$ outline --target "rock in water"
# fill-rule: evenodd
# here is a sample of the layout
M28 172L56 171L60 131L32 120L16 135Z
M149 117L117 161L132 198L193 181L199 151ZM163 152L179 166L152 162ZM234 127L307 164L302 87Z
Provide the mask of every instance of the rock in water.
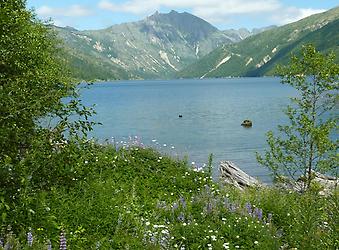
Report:
M248 127L252 127L252 125L253 125L251 120L244 120L241 125L241 126Z
M249 175L243 171L232 162L230 161L222 161L220 164L220 176L222 180L226 183L230 184L242 190L247 187L262 186L263 186L263 184L253 177Z

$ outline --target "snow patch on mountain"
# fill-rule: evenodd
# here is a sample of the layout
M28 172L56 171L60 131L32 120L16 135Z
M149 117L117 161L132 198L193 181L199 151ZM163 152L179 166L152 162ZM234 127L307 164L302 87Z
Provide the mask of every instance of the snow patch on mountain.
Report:
M260 61L261 62L257 64L256 67L256 68L260 68L261 67L272 59L271 58L269 55L267 55Z
M131 41L127 40L126 41L126 45L133 48L137 49L137 48Z
M119 59L117 58L111 57L110 60L115 63L119 65L124 68L127 68L127 65Z
M160 56L162 60L163 60L171 67L175 70L178 71L178 70L170 61L166 52L160 50L159 53Z
M199 78L202 79L208 74L214 71L220 67L221 65L225 63L231 59L232 55L228 55L230 56L227 56L220 61L215 67L208 72L204 74L204 75Z
M104 47L102 45L99 41L95 41L97 42L93 45L93 48L100 52L103 52L104 51Z
M248 61L247 61L245 66L248 66L253 60L252 56L251 59L250 57Z
M230 60L232 56L228 56L224 58L223 58L213 70L216 70L217 69L223 64Z
M195 55L198 56L199 50L199 44L198 42L195 48Z
M88 37L89 36L77 34L72 32L72 34L82 39L83 39L88 43L90 43L92 40L92 38Z

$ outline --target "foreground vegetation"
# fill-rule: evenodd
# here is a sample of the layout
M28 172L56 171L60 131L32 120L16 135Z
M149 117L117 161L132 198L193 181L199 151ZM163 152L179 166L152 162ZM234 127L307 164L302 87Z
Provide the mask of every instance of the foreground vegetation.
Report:
M339 203L337 190L327 197L318 196L319 186L308 185L305 192L299 193L270 188L248 189L242 192L211 180L211 160L205 170L195 166L190 166L183 160L170 158L151 149L144 148L139 141L134 140L121 147L114 145L102 145L86 139L86 132L91 130L93 123L89 120L92 110L82 106L76 94L76 86L70 78L58 53L58 43L48 27L37 20L31 12L25 9L25 0L10 0L0 3L0 29L3 35L0 41L0 225L0 249L201 249L335 249L339 248L338 217Z
M208 173L208 168L204 170L189 167L184 161L177 160L161 155L153 150L135 146L117 149L111 145L101 146L90 141L79 144L70 143L64 144L62 150L55 150L49 154L35 154L26 158L18 167L22 168L55 164L61 173L49 173L55 176L43 190L38 186L45 181L36 179L36 173L23 179L25 183L17 194L14 202L1 207L2 219L1 247L10 244L16 249L47 249L48 241L56 250L66 239L68 249L281 249L335 249L339 246L338 235L338 192L328 197L320 197L312 191L302 194L267 188L258 190L250 189L242 193L232 188L212 181ZM62 231L65 239L59 239Z

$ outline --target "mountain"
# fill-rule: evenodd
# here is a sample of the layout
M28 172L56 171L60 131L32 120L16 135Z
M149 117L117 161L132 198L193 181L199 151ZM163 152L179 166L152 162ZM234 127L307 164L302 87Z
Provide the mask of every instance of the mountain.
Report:
M185 67L195 62L199 59L219 46L232 43L241 40L241 31L233 30L233 38L218 29L202 19L186 12L180 13L172 10L170 13L164 14L157 12L141 21L114 25L106 29L96 30L79 31L73 28L69 27L62 28L58 27L53 27L56 31L60 39L64 41L64 51L63 56L67 59L74 71L75 77L86 80L91 79L141 79L170 78Z
M337 61L339 61L339 6L324 13L316 14L296 22L268 30L246 38L238 43L230 44L226 44L216 49L195 63L178 73L177 77L189 78L193 77L197 78L214 77L239 76L252 76L273 75L275 66L281 64L288 62L291 53L297 53L302 45L308 43L313 43L320 51L325 52L334 51L337 55Z
M274 25L270 26L261 28L256 28L251 31L245 28L237 29L239 30L233 29L231 29L223 31L224 34L233 42L239 42L250 36L258 34L264 31L272 29L278 27Z

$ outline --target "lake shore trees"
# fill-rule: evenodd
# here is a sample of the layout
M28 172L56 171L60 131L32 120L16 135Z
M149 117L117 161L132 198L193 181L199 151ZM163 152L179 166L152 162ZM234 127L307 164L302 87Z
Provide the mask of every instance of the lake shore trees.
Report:
M289 125L282 125L277 128L280 133L277 137L270 131L267 135L267 140L269 148L263 156L257 155L258 162L272 170L274 176L278 178L286 175L290 178L294 179L302 175L303 187L303 191L310 188L313 175L313 171L329 172L338 176L338 141L333 135L338 128L338 117L335 117L335 110L338 106L338 87L339 65L335 63L335 58L334 54L324 55L319 52L311 45L306 45L302 48L300 56L293 55L290 64L278 68L278 72L282 78L282 83L290 85L298 91L298 97L292 99L292 104L288 106L285 112L289 120Z

